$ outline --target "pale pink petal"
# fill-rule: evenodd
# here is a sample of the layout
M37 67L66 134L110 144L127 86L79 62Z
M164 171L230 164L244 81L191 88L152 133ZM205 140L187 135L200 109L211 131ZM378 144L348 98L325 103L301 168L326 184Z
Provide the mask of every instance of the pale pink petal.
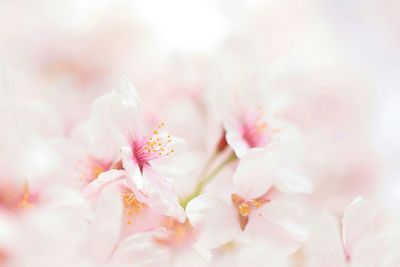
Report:
M147 206L143 206L137 214L126 214L123 221L124 227L123 226L122 236L127 236L141 232L153 230L159 228L162 224L163 220L165 216L154 209Z
M121 179L125 179L126 175L126 172L122 170L109 170L109 171L101 173L99 176L86 186L84 187L82 191L83 195L84 195L89 198L93 198L97 196L106 186L116 181Z
M141 173L140 169L138 165L135 161L131 147L127 146L121 148L122 162L123 168L127 171L129 178L133 183L135 188L139 190L144 190L144 185L145 183L144 178Z
M249 145L245 140L243 137L243 133L238 129L230 129L231 130L227 130L226 136L226 140L228 144L232 147L235 152L235 153L238 158L242 158L251 147ZM230 128L228 128L225 126L226 130Z
M120 193L112 190L105 189L102 192L96 202L94 208L94 219L91 223L90 228L90 234L88 238L87 248L92 258L99 262L104 262L109 259L116 243L118 241L120 234L123 215L123 205Z
M113 255L111 262L119 266L126 266L124 265L133 266L164 266L170 255L169 249L165 247L156 245L155 241L157 237L163 234L162 231L152 231L150 232L140 233L131 236L127 238L118 246Z
M178 137L172 136L172 142L165 147L166 151L174 151L169 155L163 156L150 161L149 163L154 170L158 173L163 176L169 177L173 177L181 175L187 173L193 169L195 162L193 156L189 153L186 141ZM159 135L162 136L162 133Z
M310 238L306 245L306 253L308 265L306 266L313 267L346 267L345 259L344 250L342 245L341 240L339 225L338 221L332 216L326 213L322 213L311 225Z
M350 204L346 208L344 212L342 223L343 227L342 236L346 254L349 256L351 255L354 248L357 244L368 238L375 233L376 229L376 218L377 210L371 201L358 197Z
M40 208L59 210L69 210L75 212L87 220L89 213L89 204L83 196L77 191L70 189L66 187L56 186L46 188L46 189L41 192L38 202L41 204Z
M248 152L240 161L233 178L233 184L235 189L235 193L239 194L243 199L254 199L263 195L270 189L273 183L273 179L278 161L276 154L273 149L254 148L248 151Z
M305 219L303 213L299 207L291 203L280 201L272 201L258 209L253 211L250 215L248 224L245 231L250 234L253 238L261 238L267 240L276 247L289 252L293 252L299 247L301 243L306 241L308 236L308 230L305 225Z
M156 173L150 168L145 166L143 169L143 178L144 182L143 193L147 198L146 202L150 207L155 209L164 215L171 216L175 218L181 222L184 222L185 218L184 210L180 205L176 194L173 188L172 181L167 178L160 176Z
M90 120L92 135L92 145L97 144L101 146L107 145L111 150L116 146L112 146L112 144L118 145L113 138L114 133L112 127L113 127L127 139L128 141L134 137L136 133L140 132L140 129L142 122L140 106L135 90L127 80L123 80L118 89L99 97L94 100ZM109 151L110 154L113 151Z
M313 189L313 184L312 184L303 170L294 168L288 168L288 166L279 166L276 170L275 176L275 180L274 185L281 191L285 193L312 193Z
M189 202L186 208L186 214L192 224L198 232L197 241L199 245L211 249L222 245L234 239L240 229L237 212L232 204L211 193L206 193L195 198Z

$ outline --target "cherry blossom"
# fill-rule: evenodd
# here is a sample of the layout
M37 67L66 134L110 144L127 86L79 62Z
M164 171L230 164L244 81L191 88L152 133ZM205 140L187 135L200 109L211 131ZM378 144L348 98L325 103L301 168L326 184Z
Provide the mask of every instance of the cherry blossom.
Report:
M307 230L304 223L303 213L297 205L289 202L273 199L271 192L274 182L274 175L278 161L275 151L262 149L253 149L242 158L233 177L233 187L230 195L220 195L213 192L208 192L194 199L188 203L186 211L192 225L199 228L198 242L209 248L215 248L233 240L241 233L245 234L254 238L265 238L278 247L287 249L291 251L296 249L300 243L305 241L307 237Z

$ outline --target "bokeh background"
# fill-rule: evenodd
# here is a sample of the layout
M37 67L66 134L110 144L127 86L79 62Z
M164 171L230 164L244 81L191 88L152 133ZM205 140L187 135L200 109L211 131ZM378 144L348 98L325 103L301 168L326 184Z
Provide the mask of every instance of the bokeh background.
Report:
M293 120L301 129L308 148L307 165L315 186L315 192L312 197L321 208L339 212L355 197L361 195L371 199L397 218L400 195L400 140L400 65L400 19L398 15L400 3L394 0L284 0L280 1L262 0L150 0L143 1L109 0L24 0L0 1L0 64L4 84L14 89L19 99L35 99L36 111L28 121L32 122L46 114L53 114L47 135L70 137L76 125L89 114L91 103L94 98L114 88L120 78L127 75L141 95L149 122L165 121L173 132L188 139L194 154L202 155L213 147L221 135L221 128L215 110L221 90L260 87L271 95L271 102L281 107L281 116Z

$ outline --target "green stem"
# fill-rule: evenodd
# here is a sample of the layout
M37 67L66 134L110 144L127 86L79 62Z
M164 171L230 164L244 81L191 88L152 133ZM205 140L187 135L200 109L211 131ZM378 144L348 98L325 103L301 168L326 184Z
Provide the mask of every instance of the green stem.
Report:
M182 200L181 199L181 204L185 209L188 202L202 193L204 188L227 164L238 158L236 156L233 152L231 154L212 171L206 176L202 179L200 179L194 191L187 197Z

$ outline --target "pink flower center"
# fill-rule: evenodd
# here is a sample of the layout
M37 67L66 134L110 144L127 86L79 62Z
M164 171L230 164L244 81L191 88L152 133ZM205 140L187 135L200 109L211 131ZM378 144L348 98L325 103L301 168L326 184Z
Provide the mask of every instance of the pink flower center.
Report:
M246 124L243 129L243 137L247 143L251 148L263 146L267 144L268 140L267 132L268 126L265 122L257 122L253 124Z
M258 108L254 110L246 110L240 115L241 119L242 136L250 148L259 147L263 147L267 145L271 138L270 135L270 128L268 124L264 120L263 113L263 109Z
M172 150L170 147L172 140L171 134L159 133L159 129L165 125L161 124L158 128L149 135L145 136L138 140L134 140L132 146L132 150L134 159L142 172L144 166L149 165L150 160L158 159L169 155L175 152L173 148Z

